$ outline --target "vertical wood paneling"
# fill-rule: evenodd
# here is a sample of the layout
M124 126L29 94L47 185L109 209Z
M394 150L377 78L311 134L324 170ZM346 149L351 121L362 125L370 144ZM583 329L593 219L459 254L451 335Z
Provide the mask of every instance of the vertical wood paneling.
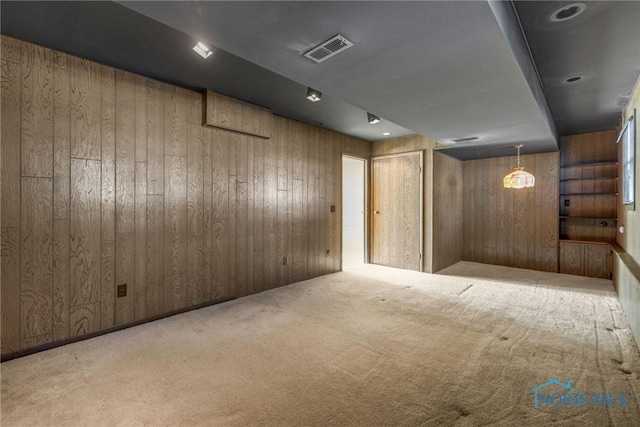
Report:
M53 91L52 54L50 50L23 42L21 72L22 77L21 128L21 155L22 176L37 177L53 177Z
M187 123L188 95L185 90L174 86L165 86L164 95L164 147L165 155L187 157Z
M69 217L70 158L70 134L71 130L70 113L71 86L67 55L57 52L53 52L53 104L54 158L54 219L65 219Z
M70 330L69 319L70 297L69 299L70 259L70 238L69 219L54 219L53 242L53 340L61 340L69 337Z
M473 214L464 214L464 260L479 262L494 262L500 265L535 269L547 271L557 271L558 259L558 221L556 213L558 209L558 171L559 159L557 152L522 156L526 170L536 176L536 185L532 188L515 190L502 188L502 176L514 166L512 157L467 161L463 163L464 210ZM488 194L485 188L490 185L495 188L494 195ZM487 219L495 216L496 222ZM492 240L488 245L487 239Z
M0 74L1 78L1 109L0 122L2 143L0 144L1 188L0 222L2 228L20 226L20 183L21 135L21 116L22 112L21 105L22 100L21 93L22 88L21 79L21 63L5 60L9 55L12 45L17 61L21 58L21 43L13 39L2 36L2 57Z
M249 265L253 279L252 293L263 291L265 288L264 265L264 162L264 157L257 154L263 154L263 150L258 151L258 147L263 148L264 141L256 141L254 154L253 173L253 225L253 250L252 261Z
M164 269L165 279L164 299L165 309L178 309L186 306L186 291L184 287L186 280L187 260L187 157L166 156L165 175L164 237Z
M100 323L102 328L113 326L115 322L115 265L116 183L116 103L115 70L108 67L101 67L101 154L102 158L101 165L101 272L100 299Z
M341 151L368 157L368 143L279 117L261 115L248 108L228 114L255 133L269 133L273 138L267 139L201 127L202 107L199 94L2 36L2 75L2 355L158 315L199 303L234 298L331 271L340 267L339 166ZM127 297L116 298L116 286L127 284ZM337 213L328 212L331 204L336 205Z
M436 272L451 265L463 259L463 243L464 239L463 226L464 199L463 190L463 162L443 154L434 152L433 191L433 260L432 271ZM504 219L504 215L496 215L493 220L498 228ZM502 199L495 197L497 189L493 191L493 197L497 204ZM500 259L500 255L496 248L496 260Z
M148 316L155 316L165 311L164 298L164 214L164 196L160 195L149 195L147 199L147 303L146 311Z
M100 302L100 320L101 328L107 328L115 325L115 264L116 260L115 249L115 239L113 240L103 240L101 243L101 288L100 293L101 297Z
M265 289L270 289L276 287L276 283L278 271L277 228L278 178L278 152L277 154L278 143L272 138L265 141L264 162L264 197L263 201L264 207L264 245L263 249L264 257L263 265L264 271L264 283Z
M237 296L244 296L249 294L248 283L248 232L247 228L248 208L247 182L237 182L236 195L236 221L235 225L236 229L236 264Z
M135 258L135 246L134 242L135 224L135 140L136 133L135 108L136 87L134 75L120 71L116 71L116 109L115 121L116 195L115 202L116 225L115 248L116 252L115 275L116 286L127 285L127 294L123 297L116 297L115 304L115 324L124 324L134 320L136 287L134 262Z
M147 175L148 179L147 188L148 194L153 195L164 194L164 132L165 128L164 123L164 91L166 86L154 81L148 81L147 117L148 121L147 126L147 152L148 170Z
M100 328L99 314L96 305L100 300L101 231L100 222L100 170L101 166L99 161L75 159L71 160L70 245L70 294L71 316L70 320L72 336L93 331Z
M50 342L52 338L52 319L53 309L52 305L53 281L53 203L52 199L53 191L52 179L44 178L22 178L21 211L21 292L20 296L21 316L21 336L24 347L28 347L27 340L42 336L41 343Z
M213 168L212 149L215 131L205 129L203 135L203 150L204 154L203 163L203 254L204 259L203 263L204 297L206 301L212 300L213 278L213 179Z
M135 162L147 162L147 133L148 118L147 114L148 92L148 84L149 80L140 76L135 76L135 108Z
M21 231L19 227L13 227L0 229L0 236L1 240L0 247L1 254L0 263L0 274L2 298L0 300L2 328L2 350L3 354L20 351L21 347L21 288L20 276L21 264L20 260L21 250Z
M228 230L228 286L232 295L239 295L238 276L237 272L238 270L238 224L237 193L237 176L229 174L229 207ZM230 153L236 151L231 148L230 147Z
M134 264L135 274L134 272L135 287L134 308L135 320L140 320L147 317L147 209L147 163L141 162L135 162L135 216L134 220L135 230L135 242L134 247L135 257Z
M188 259L186 289L188 306L205 302L204 254L204 221L203 217L204 205L204 156L203 131L200 125L189 123L187 127L188 150L187 177L188 184L187 195L187 213Z
M100 120L101 114L101 66L90 61L70 56L71 83L71 157L75 158L97 160L101 160Z

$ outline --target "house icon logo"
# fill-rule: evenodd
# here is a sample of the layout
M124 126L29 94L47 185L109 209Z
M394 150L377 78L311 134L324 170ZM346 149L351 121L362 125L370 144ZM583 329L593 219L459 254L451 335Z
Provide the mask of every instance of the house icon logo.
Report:
M549 407L582 407L589 406L612 407L622 407L627 405L628 398L626 392L615 393L607 392L593 392L589 393L579 392L574 389L570 380L564 383L556 379L552 379L528 391L534 394L534 408L537 409L543 405ZM549 390L544 389L551 386Z
M572 387L571 380L569 380L565 383L555 379L552 379L530 390L534 395L534 408L539 408L540 404L539 398L543 399L544 403L548 402L548 395L543 395L542 390L547 387L554 384L559 386L567 390L566 393L577 393Z

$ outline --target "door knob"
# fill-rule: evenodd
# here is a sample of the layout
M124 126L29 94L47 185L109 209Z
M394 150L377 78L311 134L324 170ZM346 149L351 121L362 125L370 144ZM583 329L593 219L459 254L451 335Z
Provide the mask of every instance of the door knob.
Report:
M374 213L375 214L379 214L379 211L375 210Z

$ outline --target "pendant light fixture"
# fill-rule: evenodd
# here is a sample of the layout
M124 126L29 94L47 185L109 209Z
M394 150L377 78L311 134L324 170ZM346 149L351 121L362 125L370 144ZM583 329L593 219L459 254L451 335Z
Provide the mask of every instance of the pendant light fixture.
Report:
M510 173L505 176L503 182L504 188L513 188L518 189L528 187L533 187L535 182L535 177L531 174L525 171L523 167L520 166L520 150L523 145L516 145L515 147L517 150L517 164Z

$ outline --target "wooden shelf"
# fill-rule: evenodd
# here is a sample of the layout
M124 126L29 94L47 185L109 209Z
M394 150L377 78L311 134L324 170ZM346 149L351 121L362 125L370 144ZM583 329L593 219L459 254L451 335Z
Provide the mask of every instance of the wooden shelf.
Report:
M560 215L559 218L562 219L588 219L605 220L610 219L608 220L613 220L617 221L617 218L613 217L608 217L588 216L574 216Z
M612 244L610 242L602 241L595 241L579 240L563 238L558 239L562 242L575 243L580 243L593 244L608 245Z
M616 192L591 192L587 193L560 193L560 196L592 196L596 195L599 196L601 195L616 196L619 194Z
M578 162L563 164L560 165L561 168L568 167L586 167L590 166L611 165L617 165L618 161L616 160L612 160L614 161L610 161L588 162Z
M618 177L612 177L614 176L610 177L598 177L578 178L572 178L560 179L561 182L572 181L595 181L618 180Z

